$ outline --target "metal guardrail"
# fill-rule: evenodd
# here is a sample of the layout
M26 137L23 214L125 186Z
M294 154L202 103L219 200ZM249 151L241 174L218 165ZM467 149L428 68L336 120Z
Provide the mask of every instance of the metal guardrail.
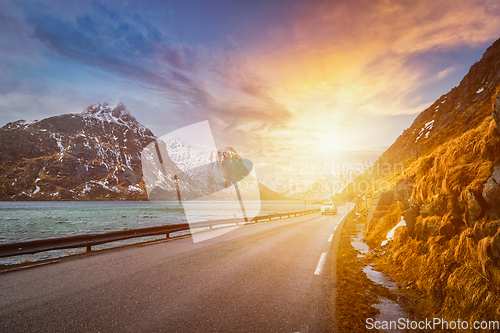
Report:
M169 238L171 233L199 228L208 228L228 226L238 224L242 225L273 220L301 216L317 212L321 209L314 209L305 211L258 216L247 222L240 222L242 219L234 219L216 220L200 222L161 226L116 231L97 234L88 234L37 240L16 243L0 244L0 258L56 250L76 248L81 248L85 247L86 251L90 252L92 246L118 241L134 238L163 235Z

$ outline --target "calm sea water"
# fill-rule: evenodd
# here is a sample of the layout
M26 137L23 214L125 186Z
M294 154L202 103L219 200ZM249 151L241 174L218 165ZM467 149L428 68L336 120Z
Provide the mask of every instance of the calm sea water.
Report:
M153 226L186 223L187 219L183 206L175 202L129 201L76 201L72 202L62 201L56 202L33 201L29 202L0 202L0 243L5 243L92 233L96 233ZM231 218L240 211L239 202L215 201L199 201L197 202L183 202L184 206L189 205L186 209L189 213L189 222ZM304 210L305 206L303 201L262 201L259 206L261 211L249 212L254 215L263 215ZM33 261L81 252L81 249L72 250L50 251L33 255L12 257L0 259L0 264L13 264L28 260ZM118 244L105 244L99 247L104 248L158 238L157 236L147 238L116 242ZM308 204L306 209L312 209L314 205Z

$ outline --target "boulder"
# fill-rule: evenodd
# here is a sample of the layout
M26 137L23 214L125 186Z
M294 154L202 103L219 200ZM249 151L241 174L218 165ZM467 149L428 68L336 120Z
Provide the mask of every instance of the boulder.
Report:
M375 194L373 198L367 215L367 219L366 220L368 225L370 223L373 217L374 212L379 210L383 210L387 207L393 204L394 200L394 192L392 191L383 191Z
M425 226L425 228L426 236L430 237L431 236L437 236L439 233L440 223L440 219L435 217L426 221Z
M411 202L410 204L410 208L414 210L416 216L419 216L420 214L420 206L415 202Z
M415 232L414 232L416 236L417 241L420 241L425 240L425 236L424 225L422 222L423 221L420 221L416 223L415 228Z
M500 219L500 164L494 167L493 172L491 176L484 185L482 195L485 201L488 208L488 215L491 220L496 220Z
M423 218L430 216L440 215L439 214L439 212L437 211L435 203L432 201L431 201L420 206L420 213Z
M404 203L409 204L411 197L414 183L410 180L408 176L405 176L404 178L397 183L394 187L394 191L395 199L399 201Z
M392 191L383 191L378 193L377 193L374 198L372 204L376 206L376 210L380 210L385 208L386 207L391 205L394 201L394 192Z
M446 207L446 201L444 200L444 196L441 195L431 201L421 205L419 208L420 208L420 214L423 218L431 216L442 216L448 210Z
M408 229L403 227L399 227L395 229L394 234L393 240L394 248L397 248L402 246L408 241L409 235Z
M500 222L494 222L489 224L488 224L479 228L476 228L473 230L474 234L474 238L478 241L484 238L489 236L491 237L495 235L496 233L500 228Z
M420 219L416 224L415 228L416 232L416 237L418 241L426 240L430 237L439 235L439 233L441 218L436 216L430 217L424 219Z
M489 252L493 262L497 263L500 262L500 229L499 229L493 238L491 242L491 247Z
M414 210L410 208L411 209L408 209L403 212L403 216L405 220L409 235L414 238L416 234L416 215Z
M475 224L477 220L481 217L483 209L480 203L480 198L474 192L469 189L466 192L466 197L467 203L465 215L465 221L467 222L468 226L472 228Z
M492 113L492 115L496 123L497 127L497 129L499 132L500 134L500 93L496 96L495 101L495 107Z

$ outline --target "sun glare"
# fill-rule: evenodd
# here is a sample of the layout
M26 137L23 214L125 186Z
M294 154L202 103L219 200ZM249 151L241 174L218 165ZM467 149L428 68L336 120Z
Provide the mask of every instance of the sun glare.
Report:
M334 133L325 133L319 138L320 144L320 149L322 150L333 151L340 150L342 147L342 140Z

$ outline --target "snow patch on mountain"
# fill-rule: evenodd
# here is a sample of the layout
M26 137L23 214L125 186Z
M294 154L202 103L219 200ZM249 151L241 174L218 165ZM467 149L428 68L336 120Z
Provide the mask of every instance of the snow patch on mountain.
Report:
M127 129L139 134L144 134L147 128L136 120L121 101L108 100L103 102L94 104L90 106L82 112L80 114L86 119L95 119L104 122L113 123L127 127Z
M170 158L177 166L181 170L193 178L198 177L200 172L203 172L204 167L210 169L215 164L219 163L224 159L234 158L237 159L240 157L233 148L229 147L215 151L216 150L206 150L184 143L180 138L175 138L167 141L167 151Z
M422 138L427 139L433 127L434 121L436 120L432 119L431 121L426 122L422 128L421 129L418 136L415 140L415 142L417 142Z

